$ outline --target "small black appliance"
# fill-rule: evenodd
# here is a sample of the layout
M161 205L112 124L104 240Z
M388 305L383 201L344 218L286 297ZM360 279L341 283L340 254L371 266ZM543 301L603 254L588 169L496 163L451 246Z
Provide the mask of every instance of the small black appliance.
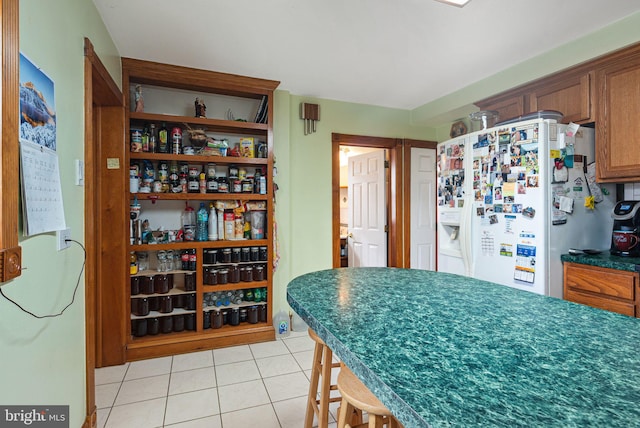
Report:
M612 217L614 221L613 225L611 245L610 253L614 255L636 257L640 257L640 201L620 201L615 206L612 213Z

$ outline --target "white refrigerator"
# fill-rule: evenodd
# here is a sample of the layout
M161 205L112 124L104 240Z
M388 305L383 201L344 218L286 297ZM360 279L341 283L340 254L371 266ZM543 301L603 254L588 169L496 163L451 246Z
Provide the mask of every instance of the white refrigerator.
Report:
M563 270L560 256L571 248L609 251L612 221L611 213L615 203L615 186L595 184L595 134L593 129L581 127L577 129L545 119L535 119L503 125L461 136L438 145L438 208L437 216L438 244L437 265L438 271L460 274L554 297L562 297ZM589 207L590 196L596 201Z

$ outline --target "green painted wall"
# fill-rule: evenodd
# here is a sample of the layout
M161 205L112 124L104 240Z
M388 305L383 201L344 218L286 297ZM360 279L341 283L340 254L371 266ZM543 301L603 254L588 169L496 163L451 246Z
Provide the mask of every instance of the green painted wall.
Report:
M55 106L57 114L57 143L66 221L72 232L72 238L83 242L84 222L83 218L84 188L74 185L73 163L75 159L84 159L84 62L83 49L85 36L90 38L97 52L118 84L120 80L119 55L98 14L93 2L85 0L20 0L20 49L55 82ZM63 315L56 318L34 319L0 297L0 404L29 404L70 405L70 427L81 427L85 413L85 339L84 277L82 277L75 301ZM21 277L2 285L3 292L36 314L57 313L70 301L83 263L83 252L75 243L66 251L56 252L55 233L20 238L24 270Z
M279 188L276 197L276 206L281 258L274 280L274 309L288 311L286 300L286 286L289 281L300 274L332 267L331 148L331 133L337 133L384 137L432 140L436 137L432 128L410 125L410 111L296 96L283 91L277 91L276 97L274 133L276 162L278 176L274 179ZM303 121L299 119L299 105L303 102L320 104L320 117L316 133L304 135Z

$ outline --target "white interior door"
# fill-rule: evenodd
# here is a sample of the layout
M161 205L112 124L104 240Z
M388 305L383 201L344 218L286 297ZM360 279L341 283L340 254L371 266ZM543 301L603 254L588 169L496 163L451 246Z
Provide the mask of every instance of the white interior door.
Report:
M348 164L348 248L348 267L387 267L387 234L385 230L386 222L385 159L385 151L382 149L363 154L349 157Z
M411 148L410 202L411 200L410 215L411 235L410 240L410 267L415 269L436 270L436 198L435 194L436 184L436 153L435 149Z

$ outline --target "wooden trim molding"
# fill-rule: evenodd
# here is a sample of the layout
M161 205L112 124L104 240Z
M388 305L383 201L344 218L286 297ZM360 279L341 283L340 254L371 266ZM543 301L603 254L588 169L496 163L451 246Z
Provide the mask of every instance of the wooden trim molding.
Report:
M0 282L5 282L21 275L21 248L18 243L19 191L19 123L19 113L18 109L19 101L19 0L2 0L0 4L2 24L2 69L0 70L2 83L2 115L0 164Z
M340 145L380 148L389 150L390 174L389 178L388 209L388 247L387 266L392 267L402 267L404 264L402 246L402 223L403 219L402 210L402 167L401 163L402 155L402 139L352 135L346 134L332 133L332 255L333 267L340 267L340 215L339 200L340 176L339 149Z

